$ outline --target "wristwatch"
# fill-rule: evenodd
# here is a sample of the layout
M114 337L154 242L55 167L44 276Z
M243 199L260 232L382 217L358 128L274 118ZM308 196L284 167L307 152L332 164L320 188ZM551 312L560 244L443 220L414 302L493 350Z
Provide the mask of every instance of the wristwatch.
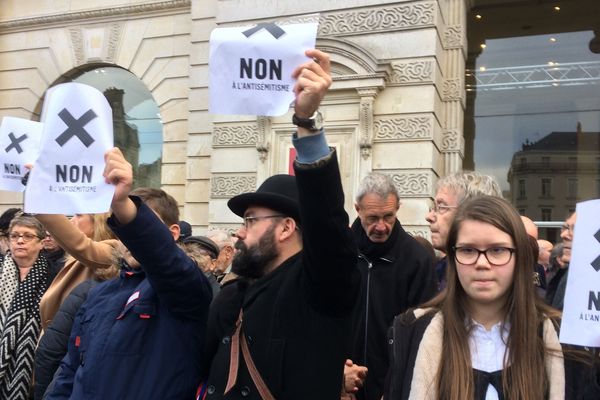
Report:
M314 131L318 131L322 129L323 125L323 118L321 113L317 110L311 117L307 118L298 118L295 113L293 116L292 121L294 125Z

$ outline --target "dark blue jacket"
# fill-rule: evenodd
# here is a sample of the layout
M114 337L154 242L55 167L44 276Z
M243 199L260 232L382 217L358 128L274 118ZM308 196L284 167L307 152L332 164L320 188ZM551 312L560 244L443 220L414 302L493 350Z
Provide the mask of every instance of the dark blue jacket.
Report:
M51 383L63 357L64 357L67 351L69 338L76 314L82 304L86 299L90 290L99 283L98 281L90 280L85 280L74 288L62 304L52 321L39 341L35 354L35 360L34 373L35 377L34 388L34 400L42 400L46 391Z
M53 391L47 399L107 399L142 400L193 399L204 361L203 353L208 307L211 300L211 289L205 276L192 260L176 245L168 229L147 206L139 204L139 199L132 197L138 207L137 217L127 225L121 226L112 218L107 221L115 233L141 264L141 269L124 268L119 277L100 284L90 291L88 298L78 312L70 338L68 352L62 363L62 369Z

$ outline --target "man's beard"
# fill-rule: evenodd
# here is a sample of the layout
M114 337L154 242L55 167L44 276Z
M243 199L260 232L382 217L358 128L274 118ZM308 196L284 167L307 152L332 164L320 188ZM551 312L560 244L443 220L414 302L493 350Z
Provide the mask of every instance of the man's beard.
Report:
M235 247L238 251L233 259L231 271L240 276L253 279L259 278L265 275L267 267L279 255L275 245L275 225L272 225L262 236L256 244L248 248L241 239L236 242Z

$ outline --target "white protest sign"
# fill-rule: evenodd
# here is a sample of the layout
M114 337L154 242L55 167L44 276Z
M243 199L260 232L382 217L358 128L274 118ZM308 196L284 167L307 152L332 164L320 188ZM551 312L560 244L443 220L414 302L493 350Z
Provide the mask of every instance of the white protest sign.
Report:
M51 88L46 94L42 113L43 131L40 155L31 173L25 192L25 211L33 213L65 214L86 213L101 213L109 210L115 186L105 183L103 176L105 152L113 147L113 131L112 110L103 94L93 87L78 83L64 83Z
M293 87L296 81L290 76L295 68L308 60L304 52L315 47L318 23L279 25L272 23L262 23L252 27L217 28L211 32L210 43L209 69L210 73L210 101L209 112L219 114L231 114L277 116L285 114L294 99Z
M27 163L32 163L37 159L42 132L43 123L12 117L4 117L0 129L0 166L2 170L0 177L0 190L4 190L18 192L22 192L26 187L22 183L22 179L28 170L23 166Z
M563 315L560 334L560 341L564 343L596 347L600 346L600 200L592 200L576 204L576 221L564 303Z

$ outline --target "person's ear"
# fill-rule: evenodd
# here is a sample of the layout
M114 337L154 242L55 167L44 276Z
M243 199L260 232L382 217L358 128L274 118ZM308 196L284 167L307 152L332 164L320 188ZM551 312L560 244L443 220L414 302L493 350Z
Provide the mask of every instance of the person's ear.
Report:
M233 258L235 251L232 245L226 245L220 250L225 254L225 258L226 262L229 262Z
M283 227L280 236L281 241L288 239L291 236L295 233L296 229L296 221L292 218L288 217L284 219L283 223Z
M169 229L175 241L176 241L179 239L180 235L180 228L178 224L173 224L169 226Z

